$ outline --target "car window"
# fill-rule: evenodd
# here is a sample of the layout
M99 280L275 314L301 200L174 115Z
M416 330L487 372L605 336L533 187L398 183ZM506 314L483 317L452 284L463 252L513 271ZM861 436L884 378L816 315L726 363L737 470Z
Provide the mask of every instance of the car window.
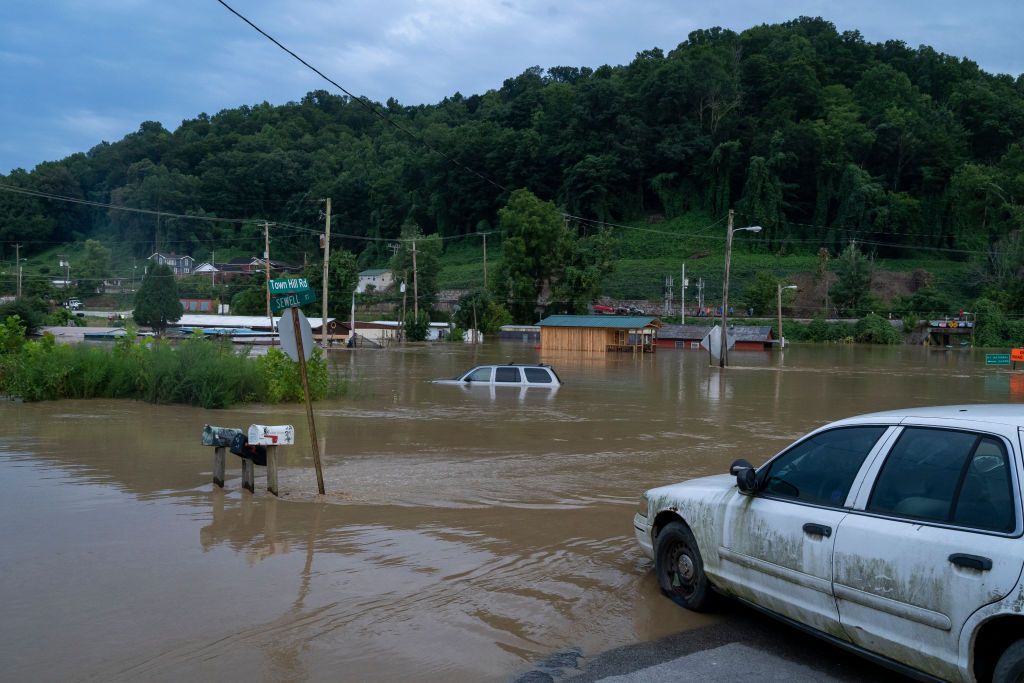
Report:
M520 383L520 376L519 369L514 367L497 367L495 373L495 382L514 383Z
M550 376L546 370L541 368L524 368L524 371L527 381L531 383L551 383L552 381Z
M1007 453L999 439L968 432L914 427L904 429L879 473L867 510L917 519L962 525L986 530L1009 531L1014 527L1014 509Z
M883 426L860 426L839 428L820 433L798 444L774 460L771 464L763 491L767 494L821 505L840 506L844 504L851 486L866 457L887 427Z
M473 382L490 382L491 378L492 368L488 367L482 367L474 370L466 377L466 381Z

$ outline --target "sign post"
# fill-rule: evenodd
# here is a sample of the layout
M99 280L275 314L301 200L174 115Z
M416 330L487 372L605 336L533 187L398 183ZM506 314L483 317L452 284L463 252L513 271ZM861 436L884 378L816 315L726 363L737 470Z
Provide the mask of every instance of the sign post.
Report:
M1011 361L1011 357L1010 354L986 354L986 365L1010 365Z
M324 496L325 491L319 447L309 388L305 350L298 306L307 303L312 303L316 301L315 293L309 288L308 281L303 277L268 280L268 291L276 295L271 301L272 309L279 310L285 308L290 308L296 348L296 355L299 366L304 395L312 449L319 493Z

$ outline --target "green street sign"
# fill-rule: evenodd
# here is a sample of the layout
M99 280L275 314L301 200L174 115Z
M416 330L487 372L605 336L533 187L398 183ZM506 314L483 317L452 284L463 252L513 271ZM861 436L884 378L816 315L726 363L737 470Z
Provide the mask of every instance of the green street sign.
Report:
M288 308L301 306L307 304L316 302L316 296L315 292L307 288L307 289L278 296L271 297L271 309L275 312Z
M1010 354L986 354L986 365L1010 365L1011 361Z
M307 278L283 278L269 280L268 287L271 294L291 294L310 290Z

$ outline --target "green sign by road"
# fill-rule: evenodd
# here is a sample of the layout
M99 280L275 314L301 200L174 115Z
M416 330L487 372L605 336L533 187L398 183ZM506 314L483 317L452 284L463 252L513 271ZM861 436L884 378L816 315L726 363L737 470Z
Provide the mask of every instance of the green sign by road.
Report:
M290 294L310 290L307 278L283 278L281 279L273 279L269 281L268 287L271 294Z
M986 354L986 365L1010 365L1011 361L1010 358L1010 354Z
M301 306L307 304L316 302L316 294L311 289L307 289L283 295L271 297L271 309L275 312L288 308Z

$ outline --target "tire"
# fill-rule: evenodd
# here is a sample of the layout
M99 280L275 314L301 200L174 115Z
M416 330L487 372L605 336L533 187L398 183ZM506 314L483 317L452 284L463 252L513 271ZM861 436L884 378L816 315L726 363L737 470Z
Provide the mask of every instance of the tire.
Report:
M712 587L704 572L703 561L695 539L689 528L680 521L670 523L664 527L656 539L655 560L657 578L662 592L673 601L685 608L696 612L707 611L712 605L714 596Z
M1024 639L1012 643L1002 654L997 662L992 679L993 683L1024 683Z

